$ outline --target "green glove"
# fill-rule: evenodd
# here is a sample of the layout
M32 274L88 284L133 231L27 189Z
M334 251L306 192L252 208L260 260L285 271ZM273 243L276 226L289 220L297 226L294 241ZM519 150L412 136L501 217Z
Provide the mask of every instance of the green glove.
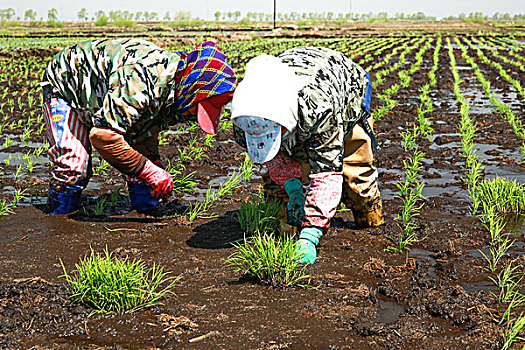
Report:
M283 186L285 190L288 195L289 199L287 207L287 220L289 224L299 227L301 226L305 213L304 207L305 205L305 196L303 192L303 188L301 183L298 178L291 178L285 182Z
M319 241L323 234L322 229L315 227L304 227L299 236L297 251L299 255L299 263L308 263L313 264L317 257L317 248Z

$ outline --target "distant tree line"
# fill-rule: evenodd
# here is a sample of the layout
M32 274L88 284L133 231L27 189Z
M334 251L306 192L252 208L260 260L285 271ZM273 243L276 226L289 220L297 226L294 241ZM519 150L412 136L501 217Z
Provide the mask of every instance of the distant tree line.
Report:
M277 13L277 20L282 21L320 20L322 21L343 20L433 20L437 17L430 17L421 12L410 14L406 14L402 12L397 12L391 17L387 12L359 14L339 13L329 12L305 12L301 13L293 11L289 13ZM135 12L116 10L107 13L101 10L89 14L86 8L81 8L76 15L79 21L115 22L120 21L183 21L192 19L192 15L190 11L177 11L173 17L168 10L162 17L157 12L141 11ZM451 16L440 18L444 20L479 21L521 21L525 20L525 14L496 13L489 17L481 12L473 12L467 15L463 13L456 16ZM255 12L247 12L245 16L239 11L215 11L214 16L216 21L273 21L273 13ZM13 8L6 9L0 9L0 22L13 21L18 21L22 18L18 16ZM37 21L37 13L34 9L29 9L24 12L23 20L28 21ZM47 11L47 21L58 21L58 9L52 8Z

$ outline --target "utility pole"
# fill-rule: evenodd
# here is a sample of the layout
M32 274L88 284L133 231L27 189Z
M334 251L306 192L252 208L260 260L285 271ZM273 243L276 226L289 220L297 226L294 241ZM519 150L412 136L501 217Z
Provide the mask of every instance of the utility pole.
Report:
M276 0L274 0L274 11L273 24L273 28L275 31L276 27Z
M349 16L349 21L353 20L352 19L352 0L350 0L350 7L349 11L350 9Z

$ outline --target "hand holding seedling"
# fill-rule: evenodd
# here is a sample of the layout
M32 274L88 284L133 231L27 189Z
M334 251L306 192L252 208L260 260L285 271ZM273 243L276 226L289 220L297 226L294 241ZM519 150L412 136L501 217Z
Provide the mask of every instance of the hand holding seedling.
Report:
M313 264L317 258L317 250L316 248L319 243L319 241L323 234L323 232L320 228L314 227L306 227L302 229L299 237L297 250L299 254L299 263Z
M143 180L147 182L152 188L152 196L158 199L162 196L169 195L171 192L174 186L172 177L169 172L159 167L154 164L149 160L147 160L142 171L138 177L138 178Z

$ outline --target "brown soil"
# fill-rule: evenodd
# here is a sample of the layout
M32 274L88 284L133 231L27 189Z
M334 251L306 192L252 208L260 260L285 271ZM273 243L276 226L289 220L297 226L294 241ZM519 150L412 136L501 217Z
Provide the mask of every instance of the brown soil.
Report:
M66 216L49 216L43 213L41 203L16 208L16 215L0 217L0 234L3 242L0 252L0 347L12 349L163 349L167 348L226 349L501 349L503 328L497 324L504 308L490 293L495 290L487 273L480 268L484 263L479 253L488 243L487 232L477 219L468 215L469 202L462 185L464 165L457 129L459 121L458 108L452 92L452 79L447 50L441 50L437 88L431 93L437 108L430 114L436 137L423 143L427 161L423 173L427 198L420 216L418 236L427 238L414 247L408 256L389 253L384 250L390 244L387 237L400 232L394 220L401 202L396 197L395 183L402 180L402 160L406 155L401 146L401 129L414 122L420 86L426 84L432 64L432 49L425 54L423 67L413 76L412 86L393 96L400 104L375 125L383 150L377 156L387 224L377 228L356 230L350 212L338 212L329 231L322 239L319 260L307 269L318 289L277 289L244 281L222 262L232 253L231 242L244 237L234 216L240 204L261 182L257 179L225 199L213 211L218 217L190 222L175 215L183 210L189 201L177 197L163 207L156 217L133 212L122 198L104 218L82 213ZM70 302L59 258L70 272L88 250L102 251L106 246L118 256L140 257L150 264L159 264L182 278L175 287L177 298L166 300L164 305L134 313L88 316L91 310ZM486 174L524 174L516 156L520 142L508 124L489 107L474 115L480 128L478 142L485 146ZM228 174L244 158L240 147L229 141L232 137L229 131L220 135L202 160L186 164L189 171L198 171L199 189L206 189L211 179ZM123 184L115 171L98 181L99 186L86 190L83 205L90 213L96 198ZM189 136L171 137L169 144L161 147L164 159L171 158L186 142ZM462 70L463 88L481 97L483 89L473 80L467 79L472 70ZM46 170L41 170L26 181L45 194ZM487 80L498 81L498 73L489 67L481 66ZM398 82L397 74L390 74L382 89ZM522 245L505 259L522 259ZM0 189L15 185L13 178L6 178L0 185ZM516 107L523 116L524 104L520 99ZM510 92L509 84L501 84L502 93ZM456 51L458 65L467 65ZM3 152L18 152L13 147ZM374 107L382 103L374 98ZM414 51L406 60L413 61Z

